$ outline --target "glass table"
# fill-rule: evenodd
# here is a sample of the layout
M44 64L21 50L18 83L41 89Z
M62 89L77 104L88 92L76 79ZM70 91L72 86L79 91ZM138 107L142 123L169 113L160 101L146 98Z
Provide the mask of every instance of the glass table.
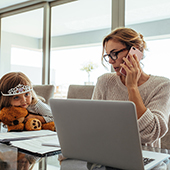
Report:
M165 153L170 155L170 150L167 149L155 148L143 145L142 144L142 149L145 150L156 152ZM163 162L159 165L152 169L155 170L170 170L170 157L169 160L167 160Z
M20 149L13 147L12 146L0 143L0 170L54 170L52 169L59 170L60 168L60 167L57 155L61 153L61 151L56 151L44 154L40 156L41 155L36 155Z
M45 155L37 155L27 152L29 151L22 150L12 146L0 143L0 170L60 170L60 167L58 159L58 154L62 153L60 152L62 151L56 151L44 154ZM142 146L143 151L144 150L147 150L155 152L159 152L163 153L170 154L170 150L157 148L154 148L146 146ZM161 163L161 164L154 168L154 170L170 170L170 160L166 160L166 161ZM88 170L87 167L87 163L83 161L79 161L82 168L79 170ZM74 160L69 163L73 164L75 160ZM70 166L68 170L72 170ZM73 170L74 170L74 166L73 165ZM66 170L68 169L63 169Z

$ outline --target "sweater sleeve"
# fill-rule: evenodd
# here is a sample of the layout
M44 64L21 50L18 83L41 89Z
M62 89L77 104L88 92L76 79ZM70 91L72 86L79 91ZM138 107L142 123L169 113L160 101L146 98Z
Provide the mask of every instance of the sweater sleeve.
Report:
M146 101L145 100L145 105L147 109L145 113L142 115L140 119L138 119L138 124L141 138L141 142L144 144L146 143L150 144L153 143L165 135L168 129L168 124L170 109L170 81L159 84L153 91L152 90L148 96L148 97Z
M38 102L34 105L30 105L27 109L28 111L34 113L34 114L38 114L42 116L43 116L43 117L47 123L53 121L53 116L51 111L50 106L44 103L40 100L38 100Z

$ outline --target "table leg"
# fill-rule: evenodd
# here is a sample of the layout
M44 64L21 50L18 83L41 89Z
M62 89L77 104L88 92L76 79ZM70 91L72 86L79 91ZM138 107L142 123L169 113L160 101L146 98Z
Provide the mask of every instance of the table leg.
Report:
M43 158L42 159L39 163L39 170L47 170L47 156L46 156Z

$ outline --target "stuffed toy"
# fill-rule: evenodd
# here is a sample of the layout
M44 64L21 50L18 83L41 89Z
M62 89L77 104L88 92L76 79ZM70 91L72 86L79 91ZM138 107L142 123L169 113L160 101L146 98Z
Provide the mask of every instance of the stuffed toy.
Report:
M27 117L29 113L28 113L27 109L24 108L11 106L12 107L4 107L0 112L0 122L4 123L4 125L7 125L8 129L9 132L14 131L24 131L22 130L31 131L39 130L43 129L55 131L55 126L54 122L51 122L42 124L40 120L35 118L31 118L24 122L26 115Z

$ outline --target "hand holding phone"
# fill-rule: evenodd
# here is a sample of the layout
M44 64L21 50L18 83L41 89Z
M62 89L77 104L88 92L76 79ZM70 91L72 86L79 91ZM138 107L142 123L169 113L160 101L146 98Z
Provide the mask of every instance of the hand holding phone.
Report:
M129 57L129 53L130 54L133 56L135 53L138 59L139 62L142 58L143 57L143 53L133 46L132 46L129 52L126 57L126 59L127 57L130 62L131 62ZM126 76L126 72L123 67L122 69L121 67L120 72L122 75ZM124 63L125 63L125 62L124 61Z

